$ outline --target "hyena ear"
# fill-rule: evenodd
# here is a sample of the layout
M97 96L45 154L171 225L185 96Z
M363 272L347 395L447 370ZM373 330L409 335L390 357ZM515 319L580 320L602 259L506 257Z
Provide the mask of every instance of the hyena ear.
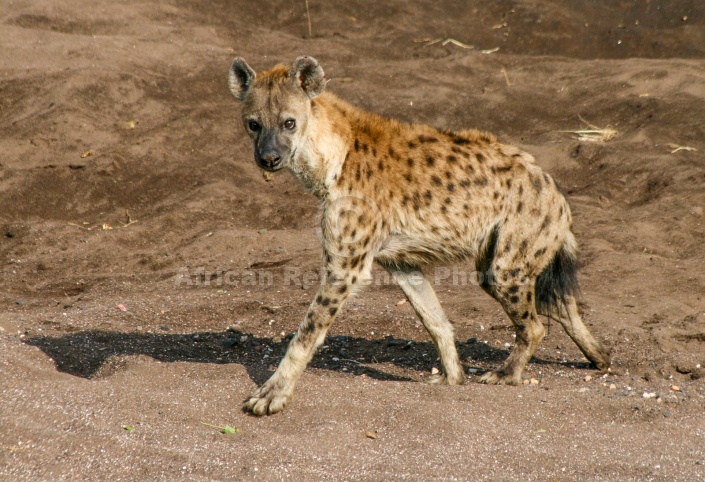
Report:
M246 62L244 59L239 57L234 59L229 70L228 79L229 88L233 96L237 99L244 100L248 90L257 75Z
M313 99L324 91L326 83L324 72L319 63L314 58L303 56L296 59L289 73L289 77L299 86L303 89L310 99Z

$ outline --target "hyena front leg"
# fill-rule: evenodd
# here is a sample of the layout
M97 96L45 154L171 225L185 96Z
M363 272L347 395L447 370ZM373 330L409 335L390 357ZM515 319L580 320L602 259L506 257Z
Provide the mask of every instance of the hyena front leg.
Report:
M321 345L330 326L343 303L360 283L361 279L368 277L372 264L362 257L361 262L353 269L344 270L340 259L334 259L328 266L324 283L311 304L305 317L290 343L286 353L275 372L268 381L258 389L245 401L244 409L258 416L277 413L283 410L292 397L295 384L312 358L317 347Z
M390 272L401 288L431 337L438 351L443 369L443 373L428 379L428 383L435 383L455 385L464 383L465 376L456 349L453 328L446 316L436 296L435 292L430 284L420 271L406 270L390 270Z

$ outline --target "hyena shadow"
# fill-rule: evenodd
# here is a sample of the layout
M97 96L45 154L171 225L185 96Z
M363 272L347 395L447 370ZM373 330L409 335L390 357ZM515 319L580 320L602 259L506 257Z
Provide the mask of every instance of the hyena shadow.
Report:
M187 362L221 364L237 363L243 365L254 382L261 384L270 376L271 372L284 355L290 336L283 339L262 337L234 330L222 332L203 332L187 334L161 333L133 333L102 331L85 331L59 336L37 336L25 339L24 343L39 348L55 362L58 371L88 379L102 378L127 368L130 357L144 355L162 362ZM411 377L386 373L380 364L390 364L402 369L425 373L438 366L436 350L432 342L422 342L391 337L372 339L340 335L329 336L311 363L311 367L358 375L364 374L377 380L400 381L413 381ZM470 361L466 364L481 374L508 356L508 350L494 347L471 338L465 342L458 342L457 347L461 358ZM550 361L534 358L533 363L562 365L568 363ZM571 366L582 365L575 362L568 362Z

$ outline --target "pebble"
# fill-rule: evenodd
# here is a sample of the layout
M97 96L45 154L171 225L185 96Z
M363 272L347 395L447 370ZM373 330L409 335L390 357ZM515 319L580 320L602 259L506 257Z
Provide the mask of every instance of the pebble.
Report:
M584 381L587 382L591 381L592 380L592 376L590 375L588 375L584 377Z
M676 391L674 392L680 391L680 387L675 385L672 385L670 388L671 391Z
M612 390L616 390L617 387L616 386L613 382L611 385L610 383L609 389Z
M27 303L23 300L21 299L16 301L16 304L22 306L26 304Z
M645 399L655 398L656 397L656 393L652 392L644 392L642 396Z
M341 360L337 357L332 357L332 361L334 362L338 362Z
M671 415L670 411L664 411L663 414L664 417L669 418Z
M277 344L282 342L282 337L274 337L272 340L272 342Z
M470 368L467 370L469 374L476 374L479 370L475 368Z
M579 393L585 393L589 391L590 389L586 387L583 387L578 390Z
M533 385L538 385L539 383L539 381L537 379L533 378L530 379L530 384Z

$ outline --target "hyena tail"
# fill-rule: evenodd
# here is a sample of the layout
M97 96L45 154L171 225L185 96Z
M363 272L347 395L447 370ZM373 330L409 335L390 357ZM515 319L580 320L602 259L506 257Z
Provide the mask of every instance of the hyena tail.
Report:
M577 275L577 262L575 254L575 238L570 234L550 263L538 277L536 281L535 291L536 297L536 308L539 313L547 314L565 308L568 301L578 295L580 290Z

